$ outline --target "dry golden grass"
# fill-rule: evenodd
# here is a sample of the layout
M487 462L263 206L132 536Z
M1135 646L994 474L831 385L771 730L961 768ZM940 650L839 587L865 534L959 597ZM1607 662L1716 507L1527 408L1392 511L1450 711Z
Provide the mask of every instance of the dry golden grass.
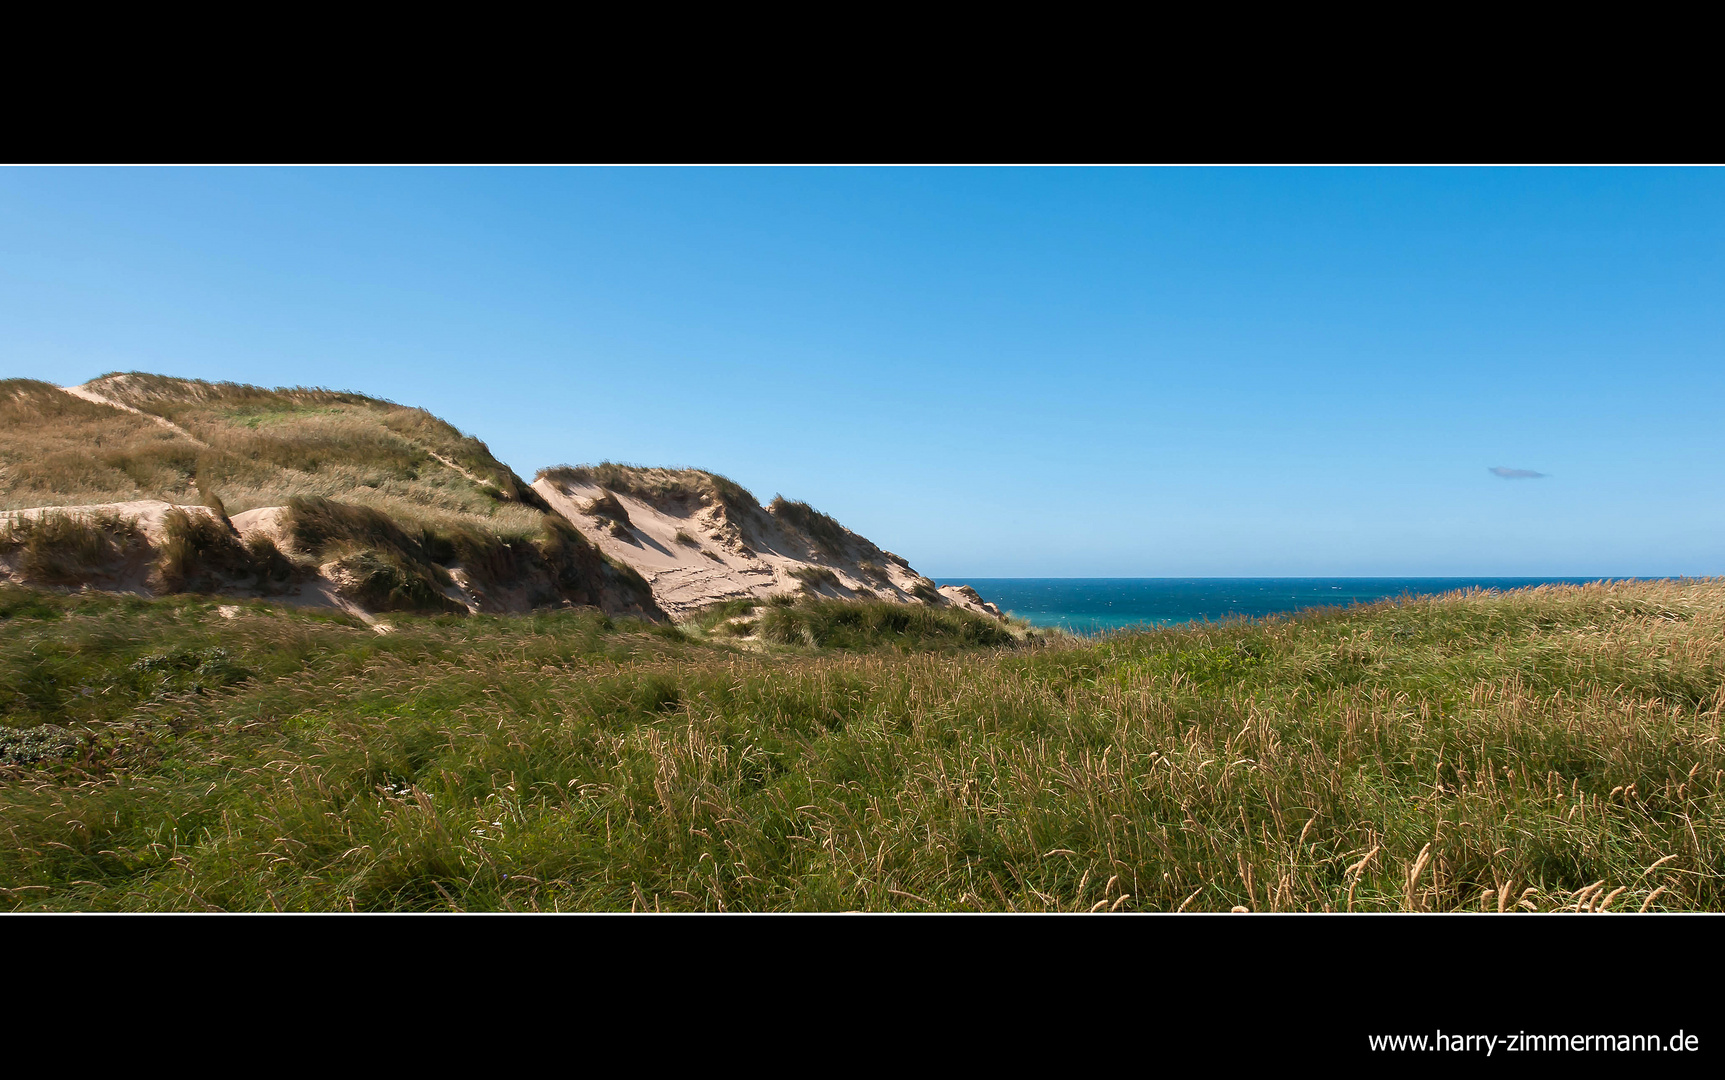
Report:
M276 390L131 374L102 377L88 385L91 390L171 422L185 434L138 415L72 397L49 384L25 380L0 381L0 509L158 499L181 503L221 505L229 515L262 506L284 505L295 496L323 497L373 507L407 523L437 526L480 525L502 535L533 536L540 531L538 499L480 443L424 412L354 394L302 389Z
M152 498L198 503L194 475L199 448L191 441L145 418L75 398L50 384L29 380L0 380L0 509L74 505Z
M563 465L539 470L537 477L559 483L592 484L658 504L696 502L706 499L722 503L733 511L759 513L763 510L750 492L722 475L696 469L675 469L629 465L607 461L594 465Z
M275 548L247 551L229 529L227 517L262 506L287 506L289 530L305 525L308 505L335 513L383 515L395 540L347 536L340 551L327 552L315 537L307 538L307 550L338 562L341 590L379 609L466 610L442 591L453 584L444 566L457 560L490 598L478 601L496 608L572 603L661 614L637 573L609 562L575 533L552 520L543 501L479 442L421 410L348 393L197 382L136 373L102 377L84 388L115 404L86 401L49 384L19 380L0 382L0 509L96 504L147 498L216 509L220 525L179 517L151 576L152 586L175 592L255 587L274 592L288 577L315 574L315 566L292 567ZM63 572L72 562L44 563L37 535L12 569L32 583L81 584Z

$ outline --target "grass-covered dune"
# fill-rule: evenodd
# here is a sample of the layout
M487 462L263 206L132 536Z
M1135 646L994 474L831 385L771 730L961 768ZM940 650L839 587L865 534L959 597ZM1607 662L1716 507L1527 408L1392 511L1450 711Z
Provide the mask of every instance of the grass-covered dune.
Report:
M224 611L212 601L0 591L0 816L0 904L19 909L1231 910L1717 910L1725 907L1725 747L1725 584L1709 580L1462 594L1293 617L1054 642L1005 638L963 622L833 614L814 604L759 612L763 631L747 643L721 632L738 614L670 627L575 611L508 618L403 616L386 636L339 617L252 604Z
M572 603L662 616L644 579L626 565L604 557L480 442L425 411L350 392L206 382L132 372L110 374L69 390L27 379L0 379L0 579L54 586L87 584L104 589L300 595L329 565L332 591L367 610L508 610ZM165 543L152 546L119 505L144 501L208 507L215 517L169 513ZM232 519L249 511L280 516L239 531ZM84 506L80 514L45 513L33 518L4 513ZM461 600L453 594L452 567L465 575Z
M0 509L96 504L140 499L222 506L229 515L302 497L327 497L372 506L399 519L436 524L457 523L531 535L538 530L539 499L480 442L424 411L353 393L301 388L275 389L132 373L106 375L83 386L114 404L86 401L49 384L21 378L0 382Z

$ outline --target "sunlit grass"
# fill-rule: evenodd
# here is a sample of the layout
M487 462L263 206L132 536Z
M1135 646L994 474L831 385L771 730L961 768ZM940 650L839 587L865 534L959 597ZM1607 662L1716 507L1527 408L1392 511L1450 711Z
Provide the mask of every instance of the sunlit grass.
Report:
M1721 791L1725 784L1725 585L1680 582L1558 587L1413 600L1295 618L1196 626L1053 644L969 644L860 623L826 644L760 644L576 611L514 618L394 616L387 636L340 617L184 598L159 601L0 590L0 711L15 729L49 723L78 734L69 756L12 766L0 783L0 898L17 909L1230 910L1717 910L1724 906ZM816 621L819 604L714 611L713 628L737 617Z

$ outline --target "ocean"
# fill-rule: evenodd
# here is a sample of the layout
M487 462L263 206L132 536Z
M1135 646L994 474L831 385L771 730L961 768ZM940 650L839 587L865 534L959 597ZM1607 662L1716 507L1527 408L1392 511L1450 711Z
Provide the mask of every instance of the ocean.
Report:
M1345 606L1408 594L1429 595L1469 588L1506 590L1541 584L1578 584L1597 578L1521 578L1026 578L941 580L939 584L969 584L986 600L1038 626L1057 626L1075 633L1090 634L1127 627L1160 626L1233 617L1254 617L1326 606Z

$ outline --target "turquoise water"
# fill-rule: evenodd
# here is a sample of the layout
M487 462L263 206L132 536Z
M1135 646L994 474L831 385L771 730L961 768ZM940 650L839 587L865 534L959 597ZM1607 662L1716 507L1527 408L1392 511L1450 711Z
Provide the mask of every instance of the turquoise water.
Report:
M1429 595L1468 588L1511 589L1547 583L1575 584L1599 579L1588 578L1122 578L1100 579L1067 578L947 579L939 584L970 584L985 599L1037 626L1057 626L1079 633L1093 633L1122 627L1172 625L1191 621L1260 616L1324 606L1344 606L1408 594Z

